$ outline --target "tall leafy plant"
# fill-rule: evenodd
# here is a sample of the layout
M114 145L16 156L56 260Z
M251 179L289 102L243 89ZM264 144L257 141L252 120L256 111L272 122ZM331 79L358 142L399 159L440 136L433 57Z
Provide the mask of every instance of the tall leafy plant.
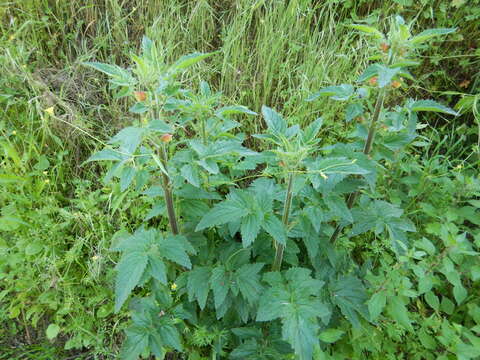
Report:
M362 81L376 79L380 92L374 104L370 128L360 126L352 136L357 141L326 146L322 142L322 118L303 128L266 106L261 108L266 127L265 133L253 135L262 143L262 151L248 149L249 136L241 132L239 118L258 114L241 105L223 105L221 94L213 93L207 83L201 81L198 92L184 88L181 78L185 69L207 58L209 54L186 55L170 66L164 63L161 50L147 38L143 39L141 55L132 55L133 67L129 69L94 62L87 65L105 73L118 96L131 96L136 100L130 111L141 116L137 125L127 127L110 139L108 147L91 156L89 161L108 161L112 163L104 179L108 182L118 179L117 191L124 193L130 189L156 202L143 225L132 234L117 237L111 249L122 253L116 268L116 312L135 294L130 303L132 318L122 352L124 360L152 354L162 359L166 353L185 352L192 360L208 355L214 358L226 356L239 359L290 358L293 352L300 359L310 359L326 345L339 339L338 325L346 321L357 329L374 318L369 310L363 269L356 265L349 254L328 241L336 232L332 224L351 225L351 236L371 231L391 237L391 251L398 254L408 246L406 232L416 230L399 207L365 194L375 192L375 181L381 162L416 138L417 112L427 110L454 113L449 109L431 101L411 101L386 113L384 107L388 89L400 76L409 77L405 68L413 62L396 56L406 44L414 44L433 33L410 37L407 26L398 18L392 26L389 45L382 46L388 52L386 64L375 64L367 69ZM336 100L348 100L347 117L351 119L369 110L372 88L343 85L323 89L314 97L329 96ZM357 25L360 29L383 39L379 31ZM377 134L377 124L385 124L388 132ZM360 191L364 192L356 208L354 199Z

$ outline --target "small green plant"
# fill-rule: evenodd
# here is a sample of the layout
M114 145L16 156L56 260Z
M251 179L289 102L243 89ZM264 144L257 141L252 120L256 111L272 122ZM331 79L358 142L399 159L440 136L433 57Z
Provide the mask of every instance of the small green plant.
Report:
M242 105L223 105L221 95L213 93L207 83L201 82L198 92L183 87L181 80L184 70L211 55L198 53L184 56L172 65L165 65L161 50L149 39L143 38L141 55L131 55L134 65L130 69L94 62L85 64L107 74L117 97L132 97L136 100L130 111L140 116L137 124L125 128L110 139L108 147L92 155L88 161L112 161L104 182L118 178L120 192L133 191L156 202L143 224L132 234L120 234L113 240L112 249L121 253L116 269L115 308L117 312L134 293L130 305L132 322L127 331L122 353L124 360L152 354L163 359L166 353L184 353L189 359L230 357L244 359L298 358L308 360L321 355L328 345L340 339L345 332L341 327L350 323L348 331L361 331L362 326L375 323L381 310L369 301L364 269L354 254L339 246L334 241L345 226L351 227L350 238L370 232L391 239L386 249L395 259L406 254L409 248L407 233L416 231L413 223L405 217L401 207L383 200L376 187L376 180L387 162L394 163L405 147L417 138L417 112L428 111L455 114L453 110L430 100L408 100L404 106L396 104L387 110L391 91L412 77L406 68L416 65L413 56L417 48L431 37L451 33L453 29L428 30L412 37L404 20L397 16L387 37L376 29L362 25L352 26L375 37L382 51L359 79L372 85L356 87L346 84L324 88L312 97L329 96L334 100L349 101L346 111L347 122L362 116L371 116L370 125L360 124L351 137L354 141L326 146L322 139L322 118L302 128L265 105L261 110L267 130L252 136L262 142L262 151L247 148L253 139L241 132L239 119L257 114Z

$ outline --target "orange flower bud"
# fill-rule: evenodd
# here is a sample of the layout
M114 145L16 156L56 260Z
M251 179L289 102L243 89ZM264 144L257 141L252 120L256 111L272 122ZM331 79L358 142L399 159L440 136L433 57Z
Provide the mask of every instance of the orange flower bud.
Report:
M380 43L380 48L383 52L387 52L389 48L389 45L386 43L382 43L381 45Z
M167 143L171 141L173 136L172 134L166 133L167 134L163 134L160 139L161 139L162 142Z
M372 77L372 78L368 80L369 84L373 86L377 84L378 78L376 77Z
M134 96L137 101L142 102L146 100L147 98L147 93L143 91L134 91Z
M394 88L398 88L403 84L399 81L395 80L393 82L392 80L391 86Z

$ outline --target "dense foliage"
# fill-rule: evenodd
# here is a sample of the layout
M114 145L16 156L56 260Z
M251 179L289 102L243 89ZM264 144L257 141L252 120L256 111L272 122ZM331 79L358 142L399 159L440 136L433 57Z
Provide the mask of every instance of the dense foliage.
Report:
M418 13L418 22L406 24L401 17L382 19L387 12L362 1L312 6L309 1L256 4L238 1L234 16L209 7L207 0L175 8L174 2L161 6L166 28L188 30L159 34L154 25L146 32L158 41L143 38L140 55L129 55L137 27L125 35L113 1L105 6L106 15L117 17L109 31L113 46L105 35L92 39L96 59L111 59L124 67L86 61L81 50L55 36L57 24L61 30L60 4L43 4L55 12L34 22L27 21L12 35L2 35L9 44L0 61L6 75L0 79L2 111L0 122L0 208L0 322L0 358L118 358L157 357L161 358L306 359L477 359L480 355L479 259L480 234L478 158L478 109L478 84L473 71L475 44L462 38L475 33L478 8L457 1L432 8L430 2L397 2L388 11L400 10L409 18ZM43 53L58 61L69 58L76 64L55 76L35 69L42 59L15 38L39 43ZM430 99L446 88L473 92L463 97L454 110ZM79 37L101 33L97 7L84 7L88 19ZM313 26L348 13L334 34L335 42ZM222 53L193 53L172 62L173 55L192 47L208 52L222 41ZM103 76L97 81L91 67L108 75L110 91L103 93ZM286 36L271 39L269 35L282 22ZM432 23L449 27L423 31L419 27ZM391 28L384 36L382 26L372 27L379 18ZM129 12L148 24L148 12ZM53 36L42 40L42 31L31 31L33 24ZM446 100L458 98L459 92L442 92ZM457 121L458 112L474 114ZM103 143L104 133L117 134ZM29 14L11 10L19 19ZM103 148L84 162L94 148ZM233 105L233 98L249 106ZM13 29L17 18L8 17ZM217 34L219 22L226 28ZM357 15L366 19L356 24Z

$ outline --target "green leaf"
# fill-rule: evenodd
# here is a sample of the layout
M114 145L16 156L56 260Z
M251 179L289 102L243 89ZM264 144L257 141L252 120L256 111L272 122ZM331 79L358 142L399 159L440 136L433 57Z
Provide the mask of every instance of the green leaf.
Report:
M186 68L191 66L212 55L214 54L212 53L201 53L195 52L197 53L194 53L182 56L172 67L172 70L176 72L177 71L183 70Z
M452 109L448 107L438 103L432 100L418 100L420 101L415 101L411 106L411 110L417 112L421 111L438 112L456 116L460 115L457 112Z
M243 297L251 304L255 303L258 299L263 289L262 285L260 283L259 274L258 274L265 264L262 263L257 263L253 264L246 264L240 267L235 273L236 283Z
M303 142L308 144L316 138L323 124L323 118L319 117L315 121L311 123L304 129L302 138Z
M212 270L212 274L209 281L210 286L212 289L214 297L215 307L218 310L225 300L227 296L230 286L230 280L228 276L224 267L220 266L216 267Z
M138 360L139 356L147 349L149 342L149 332L146 328L139 326L133 325L126 329L126 339L123 344L121 353L120 358L123 360Z
M174 128L170 125L159 119L155 119L151 121L150 121L147 128L152 131L163 133L172 133L174 132Z
M117 273L115 288L115 312L118 312L123 304L126 300L131 292L139 282L146 268L148 261L148 257L146 253L134 251L124 254L116 267Z
M381 313L383 310L386 304L386 295L384 291L380 291L376 293L368 300L368 302L367 303L371 321L375 321Z
M191 264L190 259L187 253L187 249L183 241L179 240L178 236L168 235L164 240L160 242L158 246L160 254L164 257L178 264L190 269L192 265Z
M274 134L278 135L281 134L285 134L287 127L286 121L274 110L273 109L266 106L262 106L262 113L269 130Z
M120 161L125 160L126 156L120 152L110 149L104 149L91 155L86 161L86 162L99 161L104 161L108 160L115 161Z
M225 116L237 114L257 115L257 113L251 110L244 106L240 105L236 105L232 106L229 106L223 107L217 110L215 113L217 116L222 118Z
M189 301L192 301L196 299L202 311L205 307L208 295L210 289L209 285L209 281L211 274L211 269L208 267L200 267L198 266L189 272L188 271L187 289L188 293Z
M354 327L359 327L360 323L358 318L358 314L362 315L365 318L367 318L367 308L365 304L367 297L365 289L361 280L353 276L342 276L335 282L331 286L332 300L340 309L343 315L351 322Z
M112 65L98 62L84 62L83 65L93 68L111 77L110 82L116 85L121 86L130 86L135 84L135 80L132 76L130 72L116 65Z
M137 148L142 140L143 135L145 130L144 128L132 127L126 127L109 140L109 144L118 144L121 152L124 152L130 155L134 153Z
M131 112L137 114L142 114L148 111L149 111L149 107L147 106L142 102L138 102L129 108L130 113Z
M167 274L165 265L163 261L159 258L155 256L150 255L148 259L148 268L147 268L151 276L163 284L167 284Z
M367 25L359 24L353 24L349 25L346 25L349 27L359 31L366 34L371 35L378 39L382 39L384 37L382 33L380 31L373 27Z
M345 332L345 331L338 329L328 329L323 331L322 331L319 336L320 340L327 343L333 343L337 341L342 337Z
M248 214L248 209L241 203L234 200L228 199L224 201L217 204L204 216L196 227L195 231L199 231L209 227L220 225L233 221L239 220Z
M181 352L183 349L179 332L175 326L170 324L162 324L156 328L159 334L159 337L165 345L166 345Z
M260 230L261 221L261 217L257 214L250 214L242 218L240 230L241 231L243 247L247 247L251 245L256 238Z
M134 167L129 166L125 166L122 170L122 172L120 178L120 191L122 192L126 190L129 187L135 176L136 170Z
M326 96L331 98L333 100L344 101L349 99L353 95L354 91L354 87L349 84L343 84L336 86L330 86L322 89L308 97L305 101L312 101L322 96Z
M443 36L454 32L458 29L454 28L436 28L434 29L429 29L424 31L410 39L410 43L416 45L418 45L430 39L439 36Z
M263 222L261 225L264 230L273 237L274 240L281 244L286 245L287 237L286 230L284 224L273 214L266 214Z
M397 322L404 327L409 330L413 330L410 319L408 315L408 311L403 300L400 297L397 296L389 298L389 302L387 306L387 310L391 317Z
M60 329L59 325L53 323L49 325L46 330L46 335L49 340L56 338L60 331Z
M200 187L200 180L197 167L192 165L193 164L185 164L181 169L181 175L191 184L196 187Z
M390 68L382 65L378 65L377 67L378 73L378 84L379 88L382 88L388 85L389 85L393 78L400 70L400 68Z
M354 119L359 116L363 114L363 108L361 104L357 103L352 103L354 104L349 104L346 108L345 117L345 121L348 122L352 121Z
M291 344L296 354L300 359L311 360L314 347L318 342L317 335L319 329L318 322L318 317L324 322L330 315L330 311L318 298L319 291L324 283L310 277L310 270L299 268L291 268L285 274L285 278L278 272L268 273L264 276L264 280L272 286L261 296L256 321L270 321L281 317L282 324L282 337Z

